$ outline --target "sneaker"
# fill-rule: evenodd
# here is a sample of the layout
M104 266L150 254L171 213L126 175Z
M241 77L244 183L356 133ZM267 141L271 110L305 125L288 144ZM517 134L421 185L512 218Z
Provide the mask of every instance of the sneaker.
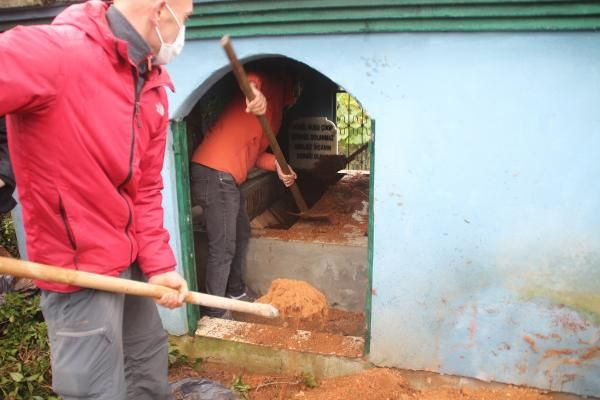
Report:
M235 320L232 314L232 311L228 310L226 310L220 317L216 317L224 320L228 320L233 321Z
M245 292L238 296L236 296L228 295L229 298L236 300L238 300L252 303L256 301L258 297L256 293L247 287Z
M227 320L235 320L231 311L227 310L217 315L218 309L212 309L209 311L201 313L202 318L203 317L216 318Z

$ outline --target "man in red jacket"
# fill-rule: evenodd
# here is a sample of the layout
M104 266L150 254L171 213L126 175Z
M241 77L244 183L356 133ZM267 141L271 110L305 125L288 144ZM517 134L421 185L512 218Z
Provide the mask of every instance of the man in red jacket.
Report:
M173 88L163 64L172 60L183 48L186 18L192 13L192 0L115 0L112 6L100 1L93 1L69 7L48 26L19 27L0 36L0 115L7 115L10 154L22 204L28 255L34 261L79 270L152 282L177 289L180 295L167 295L156 302L170 308L181 306L188 285L175 270L176 263L163 222L161 169L163 164L168 123L168 107L165 86ZM65 399L171 399L167 379L167 353L166 336L154 302L148 299L77 288L73 286L37 281L42 291L42 309L49 331L54 390ZM252 111L264 108L264 97L258 96Z
M191 168L191 183L192 203L201 205L205 215L208 244L208 253L206 271L206 293L218 296L225 296L246 301L255 301L255 296L246 286L242 278L250 232L250 228L244 200L239 187L246 179L249 171L254 167L276 172L286 186L293 185L297 174L284 175L273 154L267 153L269 142L263 133L257 118L245 112L244 98L240 93L229 102L213 126L207 133L202 142L193 152ZM251 86L263 93L268 103L266 116L276 134L279 130L282 122L284 110L296 102L295 85L289 73L282 69L247 74ZM204 314L214 317L231 318L230 314L218 309L203 308Z

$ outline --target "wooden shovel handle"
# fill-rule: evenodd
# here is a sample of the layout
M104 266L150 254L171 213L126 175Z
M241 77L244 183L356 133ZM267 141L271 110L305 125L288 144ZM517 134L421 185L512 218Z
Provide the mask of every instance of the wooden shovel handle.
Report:
M230 36L226 36L221 39L221 44L230 62L234 74L243 93L248 100L252 101L255 97L254 93L250 85L245 71L238 59L232 46ZM271 148L283 173L287 175L291 174L288 164L272 130L271 126L265 115L259 115L257 117L264 133L268 140ZM307 211L308 207L295 181L289 188L301 213Z
M63 268L4 257L0 257L0 274L6 274L18 277L61 283L86 288L139 296L151 297L156 299L161 298L164 294L179 293L175 290L167 287L136 281ZM278 317L278 310L270 304L252 303L195 292L189 292L185 299L187 303L258 315L270 318Z

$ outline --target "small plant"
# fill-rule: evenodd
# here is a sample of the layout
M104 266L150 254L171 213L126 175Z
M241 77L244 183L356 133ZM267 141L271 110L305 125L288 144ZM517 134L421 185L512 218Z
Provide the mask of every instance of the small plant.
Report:
M231 389L238 393L242 396L242 398L247 400L248 398L248 393L252 388L251 386L244 383L243 384L242 376L240 375L235 375L231 385Z
M14 258L19 258L19 254L16 233L13 221L10 213L5 214L0 214L0 228L1 232L0 239L0 246L4 247Z
M183 362L187 362L187 356L186 356L182 354L177 346L172 344L169 341L168 346L168 358L169 366L172 366L178 363Z
M312 373L308 372L304 372L299 376L301 383L310 388L315 388L319 385L318 384L315 377Z
M0 390L1 398L8 400L60 400L52 391L50 384L51 379L49 349L46 325L43 321L39 304L40 297L28 295L23 293L6 293L5 302L0 307Z
M202 363L203 359L201 358L197 358L193 361L188 357L186 355L182 354L178 346L169 342L168 345L168 359L169 367L173 367L182 365L186 365L191 367L195 369Z

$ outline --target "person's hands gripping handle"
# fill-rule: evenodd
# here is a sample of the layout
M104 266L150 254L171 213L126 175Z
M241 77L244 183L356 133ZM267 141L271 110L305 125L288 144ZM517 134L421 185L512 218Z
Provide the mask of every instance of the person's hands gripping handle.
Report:
M182 305L189 291L187 283L181 276L180 274L175 271L173 271L155 275L148 279L148 283L169 287L178 291L178 294L172 293L173 294L168 293L163 295L160 299L155 299L156 303L164 307L172 309L179 307Z
M288 187L292 186L297 178L297 174L296 173L288 163L288 168L290 172L290 174L288 175L284 174L277 160L275 160L275 163L277 172L279 179L283 182L286 187Z
M267 101L265 97L259 89L255 86L254 82L250 82L250 86L254 95L254 99L250 100L246 97L246 113L252 113L257 116L266 114L267 108Z

